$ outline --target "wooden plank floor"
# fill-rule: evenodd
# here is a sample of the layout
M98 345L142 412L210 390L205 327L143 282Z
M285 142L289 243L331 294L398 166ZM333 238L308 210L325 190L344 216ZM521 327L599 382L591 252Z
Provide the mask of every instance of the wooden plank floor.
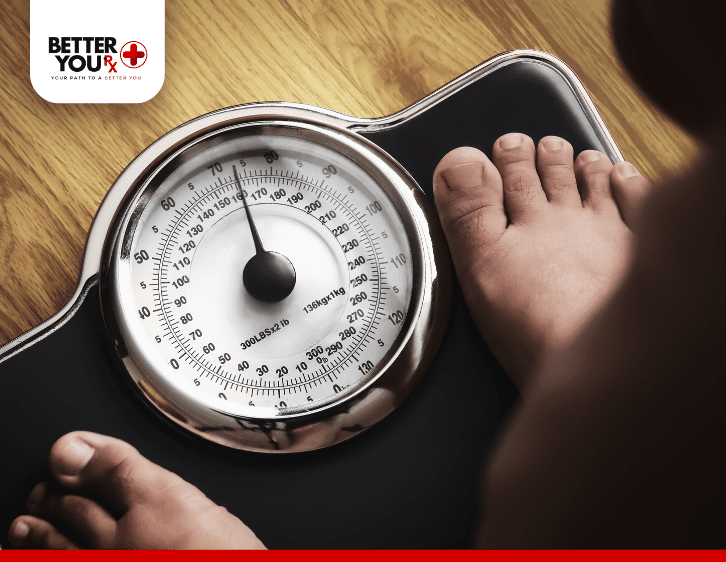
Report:
M656 180L693 159L695 144L649 105L632 85L617 61L609 34L609 0L400 0L298 0L201 0L166 0L166 82L159 96L141 105L54 105L43 100L32 89L29 78L29 1L5 0L0 21L0 233L0 345L43 321L63 306L75 289L87 232L99 204L118 174L143 148L170 129L198 115L227 106L249 102L279 100L308 103L363 117L383 116L403 108L481 62L501 52L523 47L550 52L567 62L585 84L626 159Z

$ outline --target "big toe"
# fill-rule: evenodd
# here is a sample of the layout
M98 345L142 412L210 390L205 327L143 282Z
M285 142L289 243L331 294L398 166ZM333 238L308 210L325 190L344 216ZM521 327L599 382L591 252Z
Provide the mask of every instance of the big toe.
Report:
M508 221L504 209L502 179L497 169L484 153L476 149L468 147L460 147L445 155L436 168L433 179L435 200L440 220L450 248L455 266L460 277L465 277L498 241L506 230Z
M171 489L179 489L182 494L184 488L197 489L176 475L144 458L132 445L118 439L89 432L78 431L64 435L52 446L50 454L50 472L58 482L73 492L91 497L117 516L121 516L135 504L144 504Z

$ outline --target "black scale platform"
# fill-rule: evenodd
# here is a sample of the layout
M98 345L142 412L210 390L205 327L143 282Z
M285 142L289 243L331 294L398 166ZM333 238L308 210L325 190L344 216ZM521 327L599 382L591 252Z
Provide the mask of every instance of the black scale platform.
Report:
M62 328L0 364L0 543L7 547L7 530L13 518L25 512L24 503L33 486L47 477L47 455L53 442L67 432L81 429L111 435L130 442L151 460L179 474L243 520L270 548L459 548L471 546L478 513L478 491L482 466L499 428L516 397L516 389L481 340L456 286L450 322L443 345L429 373L405 404L378 425L351 440L322 451L275 456L228 451L182 432L148 408L119 370L107 346L100 312L98 286L94 283L70 320ZM566 80L555 68L537 59L520 58L491 72L410 120L384 131L363 134L399 160L431 198L431 180L436 163L450 150L462 144L477 147L491 157L492 144L500 135L514 131L528 134L537 143L542 136L557 135L569 140L577 153L587 148L605 151L601 132L594 126Z

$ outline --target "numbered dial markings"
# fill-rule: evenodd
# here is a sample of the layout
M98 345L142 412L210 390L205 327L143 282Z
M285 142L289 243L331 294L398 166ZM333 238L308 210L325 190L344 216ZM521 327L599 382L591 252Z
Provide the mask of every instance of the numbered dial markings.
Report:
M385 192L353 161L327 148L299 139L280 137L267 140L263 149L249 141L224 144L196 155L163 182L147 202L132 239L128 282L132 284L133 330L149 342L157 368L168 377L211 399L243 405L248 416L258 409L314 408L344 391L362 386L395 343L407 314L412 291L412 258L407 234L397 210ZM284 255L295 268L296 282L291 294L279 302L263 302L250 295L242 282L244 266L256 253L240 190L232 174L235 165L247 203L265 249Z

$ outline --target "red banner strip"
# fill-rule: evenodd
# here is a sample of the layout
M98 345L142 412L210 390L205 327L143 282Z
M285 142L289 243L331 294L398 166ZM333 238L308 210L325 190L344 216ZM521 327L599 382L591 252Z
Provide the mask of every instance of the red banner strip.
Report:
M605 550L595 551L579 550L521 551L514 550L496 551L469 550L463 551L420 551L412 550L390 551L353 551L337 550L315 551L294 551L276 550L244 552L245 560L283 560L287 562L303 562L308 560L316 562L384 562L388 560L422 562L448 560L481 561L488 562L530 560L540 562L581 562L588 561L599 562L655 561L659 562L684 561L725 562L726 551L702 550ZM108 562L116 560L127 560L134 556L134 562L152 561L157 562L177 562L207 559L212 555L215 562L232 561L239 562L241 553L234 551L62 551L12 551L2 550L0 554L1 561L26 560L90 560Z

